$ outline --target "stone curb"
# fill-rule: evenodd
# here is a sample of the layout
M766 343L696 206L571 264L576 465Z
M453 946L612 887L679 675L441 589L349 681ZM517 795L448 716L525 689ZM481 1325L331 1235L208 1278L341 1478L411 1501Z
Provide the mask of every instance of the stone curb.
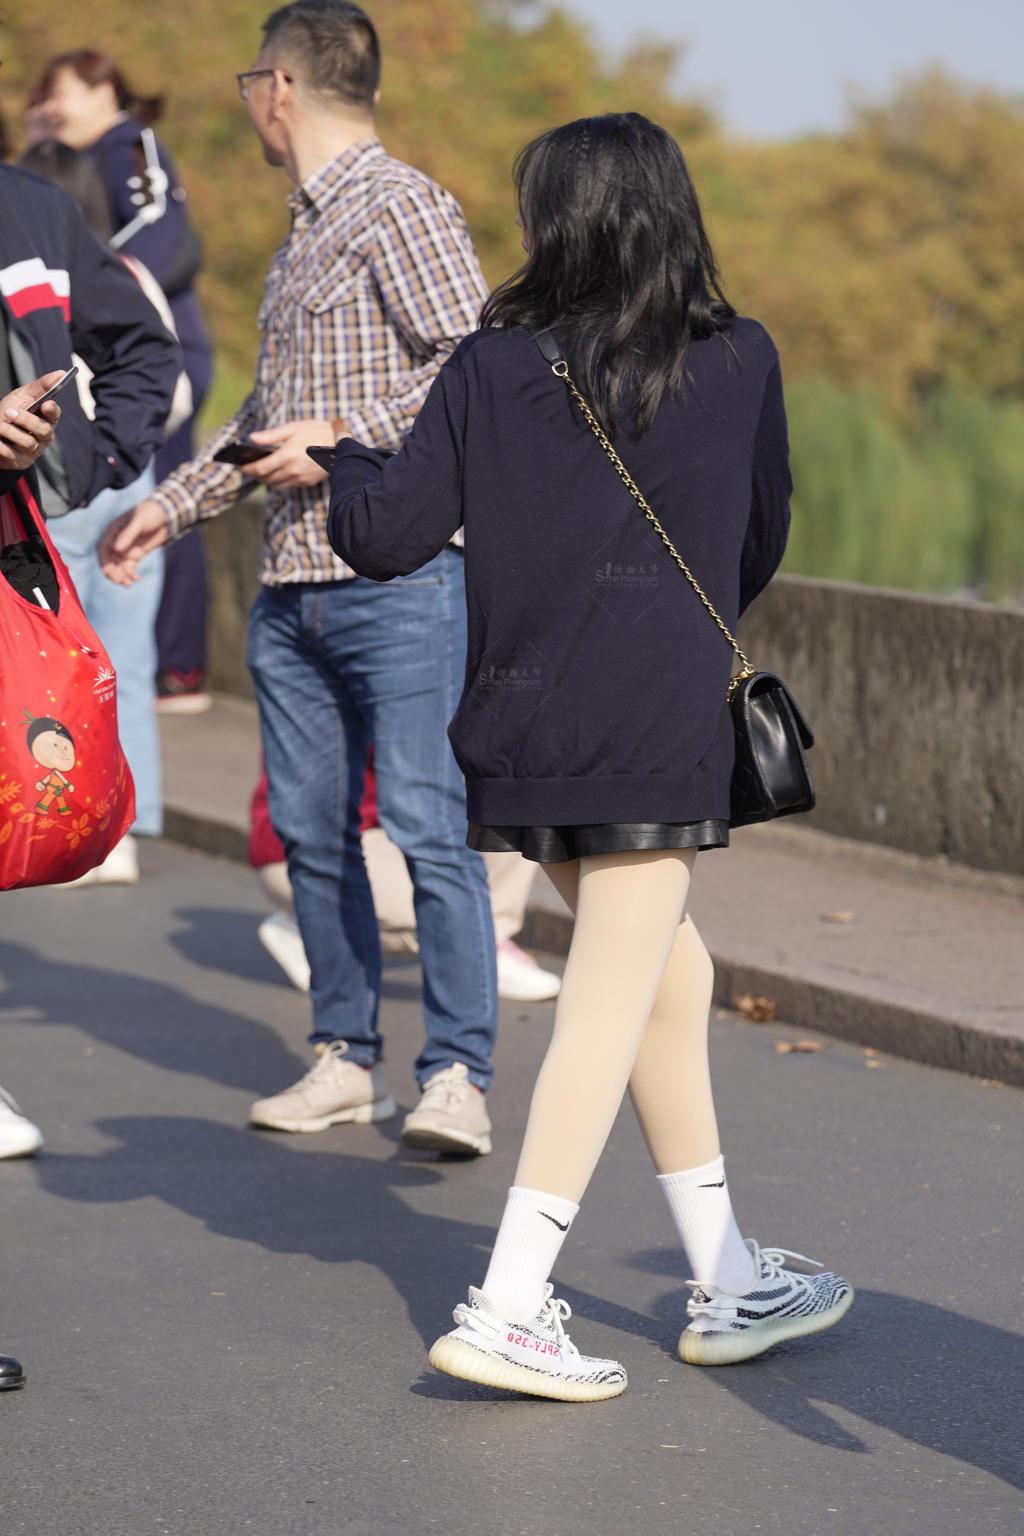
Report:
M775 1004L781 1022L924 1064L1024 1088L1024 1040L975 1023L941 1016L869 996L823 985L798 975L756 967L712 949L716 976L715 1003L728 1008L743 994L769 997ZM165 838L201 852L247 863L247 836L245 828L169 804L165 809ZM539 904L529 906L521 940L525 947L556 955L566 955L573 926L569 914Z
M736 998L748 994L770 998L777 1007L779 1021L932 1066L1024 1087L1024 1042L966 1021L958 1021L825 985L791 974L756 967L711 950L715 971L715 1003L723 1007L734 1007ZM521 940L525 946L555 954L566 954L573 927L569 916L537 906L529 908Z

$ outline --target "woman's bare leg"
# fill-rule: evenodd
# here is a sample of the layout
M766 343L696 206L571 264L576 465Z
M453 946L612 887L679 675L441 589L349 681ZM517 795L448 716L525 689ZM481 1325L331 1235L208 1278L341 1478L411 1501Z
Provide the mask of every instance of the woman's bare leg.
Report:
M630 1079L630 1092L656 1171L665 1174L709 1163L719 1156L720 1148L708 1059L708 1029L713 986L713 963L690 916L685 918L679 929Z
M636 1060L685 909L695 850L661 850L597 856L578 861L575 927L555 1017L553 1036L534 1090L524 1143L516 1175L516 1184L578 1202L586 1188L611 1129Z
M734 1291L745 1291L753 1281L753 1263L734 1218L720 1148L708 1059L708 1028L713 988L713 966L692 919L686 915L679 926L630 1078L630 1092L647 1145L695 1278ZM548 872L567 905L574 908L576 891L575 866L550 866Z
M608 855L580 860L576 866L560 866L556 885L575 900L576 920L551 1041L533 1093L522 1153L482 1289L504 1317L524 1320L536 1316L543 1299L544 1287L617 1114L684 910L695 853L674 850Z

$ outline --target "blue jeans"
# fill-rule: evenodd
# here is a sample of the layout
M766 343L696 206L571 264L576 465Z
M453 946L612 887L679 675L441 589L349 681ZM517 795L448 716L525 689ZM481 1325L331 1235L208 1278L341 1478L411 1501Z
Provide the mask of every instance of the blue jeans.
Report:
M117 675L117 706L120 740L135 782L136 820L131 831L156 836L162 832L163 816L159 736L154 704L156 659L155 623L163 584L164 550L154 551L139 564L139 580L130 587L117 586L103 575L95 553L101 536L112 520L151 494L156 483L152 465L134 483L120 490L105 489L91 503L47 524L48 531L69 570L85 614L108 653Z
M381 585L365 578L262 589L251 614L248 660L257 691L273 825L285 846L296 914L310 964L314 1043L344 1040L354 1061L371 1066L382 1054L378 1017L382 969L377 922L360 839L360 805L369 749L374 744L379 820L405 857L413 885L423 976L426 1044L415 1065L420 1084L458 1060L467 1066L472 1083L488 1088L497 1018L495 947L484 860L466 847L465 789L445 732L463 685L466 645L463 555L448 548L416 574Z

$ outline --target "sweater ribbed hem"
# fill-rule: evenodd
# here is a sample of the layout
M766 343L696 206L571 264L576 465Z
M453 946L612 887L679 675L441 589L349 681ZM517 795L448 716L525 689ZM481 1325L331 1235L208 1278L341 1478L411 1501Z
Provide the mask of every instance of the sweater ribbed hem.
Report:
M669 822L729 820L728 778L723 774L721 762L707 762L676 778L663 775L530 779L467 778L468 820L482 824L515 826L645 822Z

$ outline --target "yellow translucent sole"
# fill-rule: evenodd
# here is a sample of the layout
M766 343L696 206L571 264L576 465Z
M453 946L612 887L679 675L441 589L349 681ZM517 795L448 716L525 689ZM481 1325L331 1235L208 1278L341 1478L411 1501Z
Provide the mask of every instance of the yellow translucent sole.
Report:
M592 1402L605 1400L619 1395L626 1389L626 1379L611 1383L587 1383L547 1377L543 1374L492 1356L461 1341L446 1335L437 1340L427 1355L429 1364L443 1373L479 1384L567 1402Z
M679 1340L678 1354L685 1363L704 1366L713 1366L734 1364L757 1356L783 1341L824 1331L839 1322L851 1305L854 1294L852 1289L828 1311L808 1316L773 1319L736 1333L700 1333L684 1330Z

